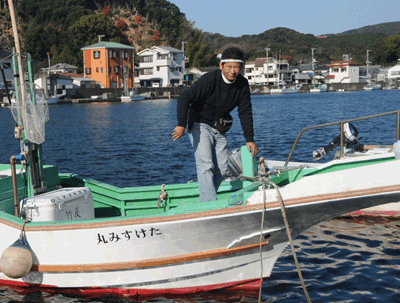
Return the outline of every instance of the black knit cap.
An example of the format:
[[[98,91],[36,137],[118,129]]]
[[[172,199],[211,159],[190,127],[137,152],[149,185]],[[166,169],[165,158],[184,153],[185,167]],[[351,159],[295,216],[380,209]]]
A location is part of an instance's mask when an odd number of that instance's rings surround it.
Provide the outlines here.
[[[226,49],[225,49],[222,54],[221,61],[222,63],[229,62],[236,62],[243,63],[244,61],[244,55],[242,51],[239,48],[235,47],[230,47]]]

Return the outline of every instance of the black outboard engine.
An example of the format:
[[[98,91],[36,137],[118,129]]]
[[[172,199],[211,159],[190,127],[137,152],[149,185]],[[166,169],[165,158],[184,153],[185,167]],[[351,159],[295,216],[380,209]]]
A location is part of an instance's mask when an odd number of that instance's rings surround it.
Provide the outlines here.
[[[358,142],[362,137],[358,139],[357,140],[358,132],[358,131],[354,125],[348,122],[343,125],[344,133],[344,145],[346,148],[350,148],[358,143]],[[314,161],[321,159],[323,157],[338,146],[340,145],[340,135],[339,135],[331,142],[325,147],[318,147],[318,151],[314,151],[313,154]]]

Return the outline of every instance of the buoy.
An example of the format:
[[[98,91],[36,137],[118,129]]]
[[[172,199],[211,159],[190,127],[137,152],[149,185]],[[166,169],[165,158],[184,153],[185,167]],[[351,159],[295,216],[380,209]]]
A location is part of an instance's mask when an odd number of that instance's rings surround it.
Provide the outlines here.
[[[33,263],[32,258],[32,254],[29,248],[25,244],[21,238],[20,238],[6,249],[3,253],[0,262],[1,271],[8,277],[14,279],[20,278],[28,274],[31,268]]]

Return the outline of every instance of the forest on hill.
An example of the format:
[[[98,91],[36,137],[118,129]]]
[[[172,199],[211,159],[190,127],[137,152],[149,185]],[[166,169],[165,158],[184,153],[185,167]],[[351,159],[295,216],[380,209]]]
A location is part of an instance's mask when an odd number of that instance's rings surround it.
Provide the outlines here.
[[[266,48],[270,48],[270,56],[279,57],[289,60],[292,65],[311,62],[311,48],[316,48],[315,57],[319,64],[324,64],[339,60],[346,54],[359,64],[366,64],[366,49],[372,50],[370,60],[373,64],[394,65],[400,57],[400,22],[391,22],[373,25],[334,35],[330,34],[320,37],[309,34],[303,34],[289,28],[273,28],[257,35],[246,35],[236,38],[204,32],[194,27],[194,22],[189,21],[176,5],[166,0],[14,0],[23,51],[32,55],[38,69],[47,66],[47,53],[50,53],[51,64],[66,63],[77,66],[82,71],[82,53],[81,48],[98,42],[99,35],[103,41],[118,42],[134,46],[137,52],[155,45],[166,45],[181,49],[185,41],[185,54],[189,59],[189,66],[214,66],[218,64],[217,55],[228,45],[240,46],[245,51],[246,61],[266,56]],[[11,49],[14,43],[11,28],[11,21],[6,0],[0,0],[0,47]]]

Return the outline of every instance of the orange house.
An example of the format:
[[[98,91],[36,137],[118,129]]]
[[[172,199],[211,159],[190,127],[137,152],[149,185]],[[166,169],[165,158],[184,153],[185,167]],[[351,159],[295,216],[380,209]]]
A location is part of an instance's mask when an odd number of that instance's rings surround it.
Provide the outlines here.
[[[109,42],[101,41],[101,42],[82,48],[83,54],[83,58],[84,76],[92,79],[103,88],[127,88],[129,89],[134,88],[134,47],[114,42]]]

